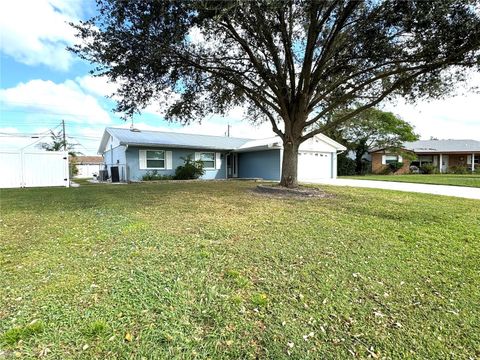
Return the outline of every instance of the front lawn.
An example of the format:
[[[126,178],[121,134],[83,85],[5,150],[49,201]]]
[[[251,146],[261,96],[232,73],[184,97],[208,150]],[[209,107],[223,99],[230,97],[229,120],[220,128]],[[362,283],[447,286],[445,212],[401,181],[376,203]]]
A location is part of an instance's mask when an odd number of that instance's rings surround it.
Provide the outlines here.
[[[428,359],[480,357],[480,220],[479,201],[456,198],[369,189],[325,187],[334,197],[308,200],[280,199],[256,195],[251,190],[256,184],[248,182],[200,182],[179,184],[92,185],[76,188],[1,190],[0,258],[0,357],[68,359],[227,359],[295,359],[402,358]]]
[[[343,176],[338,178],[343,178],[363,180],[372,180],[391,181],[398,182],[421,183],[427,184],[450,185],[459,186],[476,187],[480,187],[480,175],[474,174],[467,175],[445,174],[434,174],[430,175],[424,174],[408,174],[406,175],[376,175],[354,176]]]

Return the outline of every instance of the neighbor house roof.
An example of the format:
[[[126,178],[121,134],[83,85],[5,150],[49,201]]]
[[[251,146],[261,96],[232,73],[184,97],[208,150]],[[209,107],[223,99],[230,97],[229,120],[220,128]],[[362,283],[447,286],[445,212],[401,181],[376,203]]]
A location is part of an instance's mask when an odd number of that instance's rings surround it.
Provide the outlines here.
[[[99,149],[100,154],[104,152],[111,135],[117,140],[119,145],[146,146],[156,146],[176,148],[190,148],[216,150],[226,150],[249,151],[282,147],[282,142],[279,136],[262,139],[254,139],[192,134],[169,132],[116,128],[107,127],[102,138]],[[345,150],[345,147],[322,134],[317,135],[317,136],[338,150]]]
[[[407,142],[403,143],[402,148],[405,150],[413,151],[415,153],[465,153],[480,152],[480,141],[472,140],[468,139],[462,140],[457,140],[450,139],[446,140],[420,140],[412,142]],[[385,148],[375,148],[370,151],[370,153],[386,150]]]
[[[407,142],[403,144],[404,148],[412,151],[416,153],[430,153],[453,152],[480,152],[480,141],[472,140],[455,140],[449,139],[447,140],[421,140],[413,142]]]
[[[101,156],[76,156],[75,158],[75,162],[80,165],[83,164],[95,164],[95,165],[104,163],[103,162],[103,157]]]

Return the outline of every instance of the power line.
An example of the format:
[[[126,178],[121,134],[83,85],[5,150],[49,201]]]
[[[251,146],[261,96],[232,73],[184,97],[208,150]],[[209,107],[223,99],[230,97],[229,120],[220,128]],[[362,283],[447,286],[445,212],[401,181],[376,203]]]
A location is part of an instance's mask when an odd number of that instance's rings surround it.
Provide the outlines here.
[[[45,135],[41,137],[37,140],[34,142],[27,145],[20,149],[21,150],[22,150],[39,142],[44,139],[47,135],[46,134],[47,132],[51,134],[52,133],[60,126],[63,124],[58,124],[57,126],[52,129],[50,129],[44,133]]]

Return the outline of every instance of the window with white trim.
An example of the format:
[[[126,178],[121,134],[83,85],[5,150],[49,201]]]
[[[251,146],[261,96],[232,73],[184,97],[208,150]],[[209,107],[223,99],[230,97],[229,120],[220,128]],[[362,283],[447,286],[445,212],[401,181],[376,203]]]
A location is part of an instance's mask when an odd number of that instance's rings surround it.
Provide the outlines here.
[[[165,167],[165,151],[163,150],[147,150],[146,153],[146,167],[149,169],[164,169]]]
[[[397,155],[386,155],[385,158],[385,163],[387,164],[394,163],[398,162],[398,158],[399,159]]]
[[[203,162],[203,165],[204,169],[215,169],[215,153],[213,152],[201,152],[199,157],[199,161]]]

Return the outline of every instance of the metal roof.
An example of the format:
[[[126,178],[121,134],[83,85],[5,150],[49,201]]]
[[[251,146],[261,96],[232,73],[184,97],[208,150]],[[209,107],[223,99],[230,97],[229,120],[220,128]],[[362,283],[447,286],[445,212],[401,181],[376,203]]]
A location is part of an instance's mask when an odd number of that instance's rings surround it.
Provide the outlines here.
[[[120,143],[124,145],[155,146],[179,147],[192,148],[202,148],[220,150],[233,150],[252,140],[253,139],[227,137],[221,136],[202,135],[181,133],[141,130],[137,130],[133,131],[129,129],[117,128],[107,128],[108,133],[117,138]]]
[[[416,153],[426,153],[449,152],[480,152],[480,141],[472,140],[450,140],[421,140],[413,142],[407,142],[402,145],[407,149],[413,151]]]
[[[222,136],[203,135],[182,133],[144,130],[134,130],[123,128],[117,128],[107,127],[102,137],[98,152],[100,155],[104,152],[110,136],[116,139],[120,145],[144,146],[161,147],[198,149],[237,151],[248,151],[278,148],[282,148],[282,142],[279,136],[263,139],[258,139],[238,138]],[[322,134],[316,135],[316,137],[338,150],[345,150],[345,147]]]

